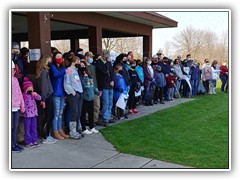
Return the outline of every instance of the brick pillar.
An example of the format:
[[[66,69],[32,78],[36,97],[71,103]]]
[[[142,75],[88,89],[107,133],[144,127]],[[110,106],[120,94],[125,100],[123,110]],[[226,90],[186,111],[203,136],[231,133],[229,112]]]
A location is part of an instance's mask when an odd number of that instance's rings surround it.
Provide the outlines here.
[[[70,38],[71,50],[73,50],[75,53],[76,51],[79,47],[79,39],[73,39],[75,38],[71,39]]]
[[[28,25],[28,33],[29,49],[39,49],[41,50],[41,54],[44,54],[51,55],[51,35],[50,18],[50,14],[47,12],[29,12],[27,13]],[[27,69],[27,73],[30,74],[35,74],[36,65],[36,61],[31,61],[28,68]]]
[[[92,54],[98,54],[96,53],[101,54],[102,52],[102,27],[90,27],[88,28],[89,38],[89,50],[94,53]]]
[[[143,37],[143,56],[150,57],[152,56],[152,34],[151,34],[147,36],[145,34]]]

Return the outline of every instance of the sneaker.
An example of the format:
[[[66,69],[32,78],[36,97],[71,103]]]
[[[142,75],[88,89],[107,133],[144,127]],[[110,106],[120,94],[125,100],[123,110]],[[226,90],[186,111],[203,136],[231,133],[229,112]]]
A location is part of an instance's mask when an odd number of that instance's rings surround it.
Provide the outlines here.
[[[43,139],[42,143],[45,144],[53,144],[57,142],[53,137],[52,139],[49,135],[46,139]]]
[[[128,114],[134,114],[133,110],[131,108],[128,112]]]
[[[24,146],[31,149],[37,147],[32,143],[28,144],[27,144]]]
[[[12,148],[12,152],[17,152],[18,153],[22,152],[21,148],[20,150],[18,146],[13,146]]]
[[[93,127],[90,131],[93,133],[98,133],[99,131],[94,128]]]
[[[32,144],[36,147],[39,147],[41,145],[37,142],[35,142]]]
[[[160,104],[165,104],[164,101],[160,101]]]
[[[133,109],[134,114],[138,113],[139,111],[137,109]]]
[[[88,135],[93,133],[93,132],[88,130],[87,128],[86,130],[81,133]]]
[[[50,140],[58,142],[58,140],[54,138],[49,134],[49,136],[47,138],[51,139]]]
[[[18,144],[14,145],[22,151],[24,150],[24,148],[18,145]]]
[[[105,120],[102,124],[102,126],[107,127],[109,126],[108,122],[105,122]]]

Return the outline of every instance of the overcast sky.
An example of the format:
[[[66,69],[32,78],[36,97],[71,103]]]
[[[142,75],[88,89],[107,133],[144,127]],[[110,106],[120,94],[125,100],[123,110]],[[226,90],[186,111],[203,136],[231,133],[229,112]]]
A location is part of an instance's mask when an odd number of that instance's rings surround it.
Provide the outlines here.
[[[224,32],[228,32],[228,12],[159,12],[159,13],[172,19],[178,22],[178,27],[174,28],[170,28],[154,29],[153,32],[153,49],[152,53],[154,54],[160,49],[158,48],[164,49],[164,45],[166,41],[172,41],[172,38],[186,27],[191,26],[194,28],[204,30],[209,30],[215,32],[219,36],[221,36]]]

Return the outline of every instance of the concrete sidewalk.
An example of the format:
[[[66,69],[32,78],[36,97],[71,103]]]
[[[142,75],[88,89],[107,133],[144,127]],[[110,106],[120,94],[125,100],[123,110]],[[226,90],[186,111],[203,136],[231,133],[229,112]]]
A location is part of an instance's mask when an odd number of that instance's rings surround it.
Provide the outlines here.
[[[62,168],[66,169],[71,168],[84,168],[129,168],[167,168],[171,169],[180,168],[192,168],[184,166],[175,164],[137,156],[120,153],[103,137],[101,133],[95,134],[87,135],[83,138],[79,140],[74,140],[70,139],[61,141],[59,141],[55,144],[41,144],[41,146],[37,148],[29,149],[25,148],[24,152],[18,153],[12,153],[12,169],[19,168],[26,169],[30,169],[34,168],[41,169],[51,168],[55,169]],[[140,113],[133,115],[129,115],[129,119],[125,120],[118,121],[118,123],[131,120],[140,117],[150,114],[159,110],[169,108],[177,105],[192,100],[190,99],[178,99],[173,102],[168,102],[164,105],[144,106],[139,108]],[[95,129],[103,128],[99,126]]]

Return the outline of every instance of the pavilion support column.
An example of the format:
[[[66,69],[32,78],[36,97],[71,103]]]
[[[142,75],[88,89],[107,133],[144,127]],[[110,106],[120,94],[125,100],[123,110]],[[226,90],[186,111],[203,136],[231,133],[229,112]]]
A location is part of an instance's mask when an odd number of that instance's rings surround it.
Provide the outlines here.
[[[90,26],[88,29],[89,37],[89,50],[95,54],[101,54],[102,52],[102,27],[98,27],[100,26],[94,27]]]
[[[47,12],[29,12],[27,13],[28,25],[28,33],[29,49],[40,49],[42,56],[43,54],[47,55],[51,55],[51,35],[50,18],[50,14]],[[36,61],[31,61],[28,68],[27,69],[27,73],[30,74],[35,74],[36,68]]]
[[[75,53],[76,51],[79,47],[79,39],[71,38],[73,39],[70,39],[71,47],[71,51],[72,49]]]
[[[143,57],[151,57],[152,55],[152,34],[148,35],[144,35],[143,38]]]

